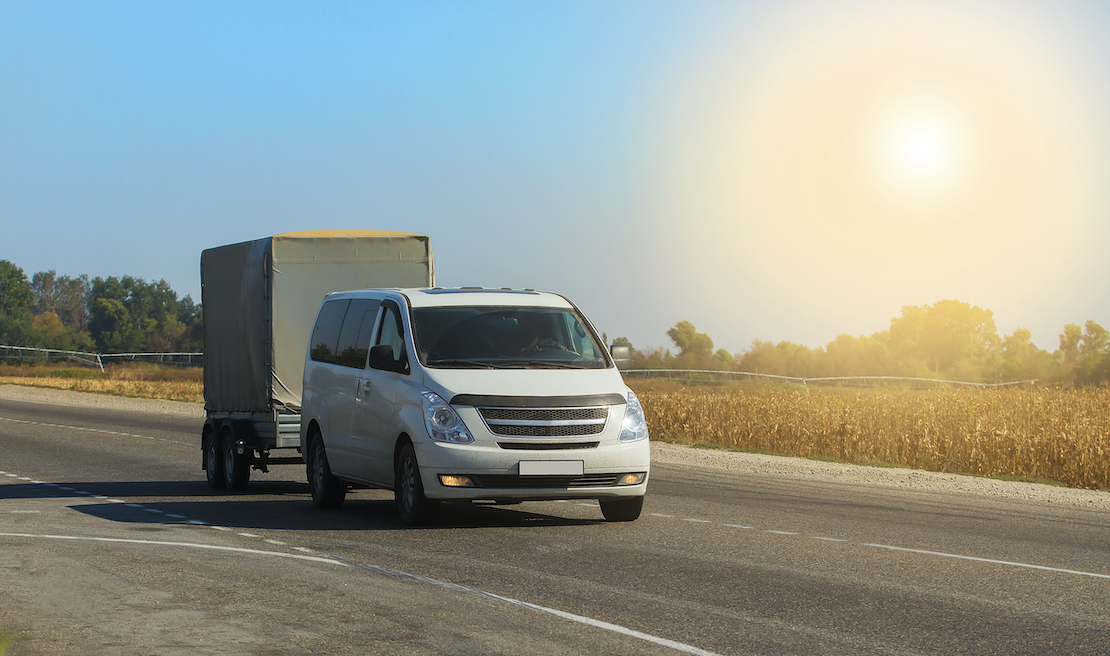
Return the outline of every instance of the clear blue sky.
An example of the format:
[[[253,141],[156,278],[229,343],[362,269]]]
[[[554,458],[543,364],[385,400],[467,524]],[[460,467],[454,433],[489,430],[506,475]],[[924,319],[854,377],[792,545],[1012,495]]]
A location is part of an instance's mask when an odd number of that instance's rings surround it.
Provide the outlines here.
[[[199,301],[199,254],[205,248],[299,229],[390,229],[431,235],[440,284],[532,287],[567,293],[612,337],[627,336],[639,347],[669,344],[664,331],[679,320],[691,320],[721,347],[738,352],[754,338],[823,345],[841,333],[866,334],[886,329],[902,305],[956,298],[994,310],[1000,333],[1026,325],[1040,346],[1053,349],[1063,324],[1093,319],[1110,327],[1110,274],[1106,147],[1107,52],[1097,39],[1110,30],[1110,19],[1098,3],[979,3],[976,14],[954,9],[935,18],[945,25],[968,25],[943,44],[924,40],[900,55],[910,60],[969,59],[991,79],[1005,79],[1015,44],[1028,44],[1026,64],[1040,72],[980,98],[975,78],[921,66],[910,76],[948,94],[968,124],[1005,124],[1043,136],[1006,153],[987,156],[1001,136],[965,137],[938,111],[893,141],[891,190],[956,178],[956,152],[979,152],[967,185],[995,189],[956,209],[956,196],[885,210],[898,227],[868,225],[843,213],[876,200],[831,201],[824,189],[843,167],[832,144],[852,123],[821,123],[834,109],[809,116],[780,109],[867,95],[889,83],[844,77],[835,96],[814,81],[855,69],[892,45],[878,39],[871,50],[846,51],[858,34],[899,34],[900,17],[872,25],[868,3],[442,2],[0,2],[0,258],[33,271],[161,279]],[[1025,189],[1045,158],[1064,171],[1039,194],[1008,196],[1000,188]],[[1011,99],[1044,94],[1065,98],[1062,103],[991,120]],[[953,49],[951,41],[983,42],[973,31],[990,29],[994,52]],[[970,209],[998,216],[962,233],[952,229]],[[879,242],[859,252],[847,236],[866,229]],[[797,145],[785,137],[766,146],[758,135],[810,134]],[[905,221],[942,227],[922,238]],[[1058,126],[1080,122],[1078,136]],[[814,199],[804,207],[784,198]]]

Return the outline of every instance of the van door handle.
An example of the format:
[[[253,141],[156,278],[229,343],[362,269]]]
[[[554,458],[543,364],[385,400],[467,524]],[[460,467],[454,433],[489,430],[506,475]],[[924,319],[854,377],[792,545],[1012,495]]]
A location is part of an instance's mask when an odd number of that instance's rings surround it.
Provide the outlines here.
[[[357,383],[356,396],[366,397],[370,397],[371,393],[371,382],[368,380],[358,380]]]

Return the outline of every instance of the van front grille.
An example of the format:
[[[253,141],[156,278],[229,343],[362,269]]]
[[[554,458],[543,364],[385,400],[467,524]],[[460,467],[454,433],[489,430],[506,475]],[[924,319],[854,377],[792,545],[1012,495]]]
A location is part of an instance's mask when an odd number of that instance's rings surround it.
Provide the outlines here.
[[[595,406],[574,408],[501,408],[479,407],[478,411],[491,433],[495,435],[513,437],[570,437],[598,435],[604,431],[610,412],[610,406]]]

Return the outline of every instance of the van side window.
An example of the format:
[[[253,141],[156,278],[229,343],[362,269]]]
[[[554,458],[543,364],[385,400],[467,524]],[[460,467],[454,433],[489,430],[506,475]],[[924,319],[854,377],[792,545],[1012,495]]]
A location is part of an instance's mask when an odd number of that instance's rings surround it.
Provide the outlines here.
[[[403,334],[403,325],[397,307],[392,304],[383,304],[377,339],[374,345],[392,345],[393,361],[400,363],[405,357],[405,350]]]
[[[365,366],[368,352],[370,335],[380,302],[375,299],[353,299],[344,318],[336,349],[336,364],[361,369]]]
[[[315,326],[312,333],[310,355],[312,360],[332,363],[336,362],[336,350],[343,319],[346,313],[350,300],[344,300],[326,301],[321,309]]]

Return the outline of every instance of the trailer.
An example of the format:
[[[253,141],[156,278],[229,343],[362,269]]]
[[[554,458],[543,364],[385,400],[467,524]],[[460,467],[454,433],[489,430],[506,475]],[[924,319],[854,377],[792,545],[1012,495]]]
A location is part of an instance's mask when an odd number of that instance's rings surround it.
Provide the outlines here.
[[[200,262],[203,313],[205,422],[202,431],[202,464],[210,487],[243,491],[249,483],[251,469],[267,473],[270,465],[303,463],[300,448],[300,417],[302,382],[308,342],[321,301],[330,292],[377,288],[434,287],[434,261],[428,236],[388,231],[314,231],[287,233],[203,250]]]

